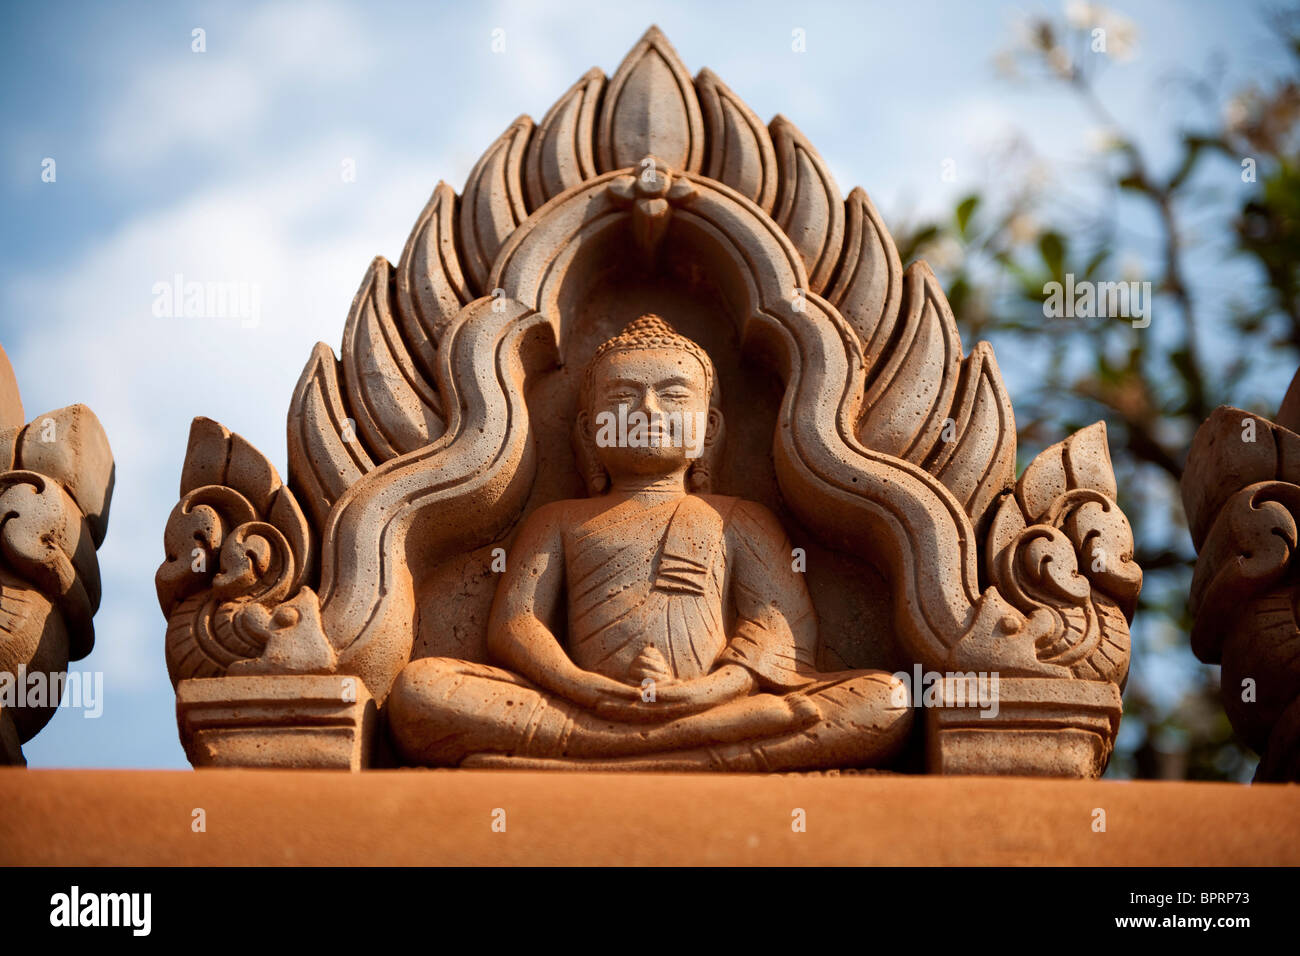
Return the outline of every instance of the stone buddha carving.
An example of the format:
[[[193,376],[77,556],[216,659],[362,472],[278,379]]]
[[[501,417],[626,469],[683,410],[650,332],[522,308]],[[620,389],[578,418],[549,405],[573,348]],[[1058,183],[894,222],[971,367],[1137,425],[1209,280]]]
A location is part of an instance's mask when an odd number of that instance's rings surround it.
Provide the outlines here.
[[[308,358],[287,414],[288,474],[222,423],[195,418],[156,580],[181,738],[194,765],[362,768],[391,761],[375,743],[384,716],[402,763],[615,769],[805,769],[885,764],[949,773],[1100,776],[1118,733],[1140,577],[1100,421],[1037,453],[1018,478],[1015,415],[990,345],[964,347],[944,291],[923,261],[907,265],[864,190],[843,195],[812,143],[784,116],[766,124],[707,68],[694,79],[661,32],[651,27],[612,75],[588,71],[537,123],[522,115],[483,153],[460,193],[440,182],[416,220],[398,263],[372,261],[345,322],[339,353],[319,343]],[[647,316],[601,347],[582,378],[574,437],[589,497],[525,509],[563,481],[565,433],[551,418],[570,381],[554,371],[615,302],[712,316],[735,331],[735,368],[764,367],[733,401],[732,490],[764,499],[779,493],[817,559],[820,626],[780,523],[756,503],[711,494],[709,475],[724,443],[716,373],[701,347]],[[970,673],[998,674],[997,715],[914,685],[911,701],[880,672],[817,673],[814,660],[920,670],[955,686]],[[505,572],[485,575],[481,555],[514,528]],[[739,473],[770,454],[762,475]]]
[[[774,515],[755,502],[709,494],[709,464],[721,450],[722,426],[717,378],[706,352],[656,316],[646,314],[600,347],[588,367],[579,400],[574,439],[592,497],[548,503],[531,514],[520,530],[499,583],[489,622],[488,647],[497,666],[438,657],[413,660],[399,673],[387,705],[393,739],[407,761],[428,765],[632,770],[788,771],[880,763],[896,753],[910,730],[911,712],[905,687],[885,671],[815,672],[817,618],[801,573],[793,569],[790,541]]]

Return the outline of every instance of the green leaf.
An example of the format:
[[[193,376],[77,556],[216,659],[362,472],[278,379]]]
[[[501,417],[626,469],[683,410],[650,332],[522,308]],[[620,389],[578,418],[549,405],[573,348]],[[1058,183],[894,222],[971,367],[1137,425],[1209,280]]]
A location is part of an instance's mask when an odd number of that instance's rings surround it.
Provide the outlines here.
[[[963,199],[956,207],[956,221],[958,230],[962,237],[966,237],[969,222],[980,201],[980,197],[975,193]]]
[[[1066,243],[1062,236],[1054,231],[1049,231],[1042,234],[1039,240],[1039,251],[1044,263],[1053,277],[1058,278],[1063,275]]]

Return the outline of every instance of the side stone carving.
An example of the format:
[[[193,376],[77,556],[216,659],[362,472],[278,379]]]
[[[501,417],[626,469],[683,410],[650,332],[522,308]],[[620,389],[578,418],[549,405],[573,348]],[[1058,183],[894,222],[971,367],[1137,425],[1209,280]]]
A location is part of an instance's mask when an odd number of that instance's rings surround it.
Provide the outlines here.
[[[1129,662],[1128,628],[1141,584],[1128,523],[1118,508],[1104,425],[1099,423],[1042,452],[1016,482],[1015,417],[990,346],[965,352],[944,293],[923,261],[904,269],[889,231],[861,188],[844,198],[812,144],[783,116],[766,126],[707,69],[693,81],[662,33],[652,27],[611,78],[592,69],[537,124],[520,116],[475,166],[460,200],[441,182],[415,224],[396,269],[377,258],[366,274],[345,326],[341,361],[325,343],[315,347],[290,404],[288,481],[241,438],[209,420],[196,419],[158,581],[183,735],[194,763],[294,765],[357,767],[370,758],[396,760],[371,733],[387,723],[390,692],[399,673],[419,655],[488,665],[484,548],[506,550],[526,514],[576,492],[584,478],[561,439],[571,431],[577,390],[570,369],[584,368],[599,341],[617,330],[589,290],[614,282],[620,309],[651,312],[652,297],[681,290],[685,322],[742,391],[773,375],[771,405],[753,399],[728,412],[728,446],[771,478],[769,498],[792,536],[854,562],[869,579],[842,572],[811,593],[827,628],[880,587],[885,631],[846,671],[895,665],[948,676],[937,687],[957,691],[964,675],[996,675],[1001,701],[996,716],[911,688],[931,772],[1100,775],[1111,754]],[[336,708],[321,703],[322,677],[354,682]],[[324,708],[341,731],[328,739],[311,732]],[[762,489],[736,486],[726,492],[753,499]]]
[[[1197,556],[1189,604],[1194,618],[1191,641],[1193,651],[1203,662],[1221,665],[1221,695],[1227,715],[1239,736],[1261,756],[1256,781],[1300,781],[1300,590],[1296,578],[1297,518],[1300,514],[1300,376],[1296,374],[1274,422],[1226,405],[1215,410],[1197,432],[1190,450],[1182,482],[1182,495]]]
[[[0,348],[0,764],[26,764],[20,747],[50,721],[59,703],[68,664],[88,656],[94,645],[93,617],[100,603],[100,581],[96,552],[106,533],[114,476],[113,457],[102,427],[88,407],[75,405],[49,412],[26,423],[16,381],[6,354]]]

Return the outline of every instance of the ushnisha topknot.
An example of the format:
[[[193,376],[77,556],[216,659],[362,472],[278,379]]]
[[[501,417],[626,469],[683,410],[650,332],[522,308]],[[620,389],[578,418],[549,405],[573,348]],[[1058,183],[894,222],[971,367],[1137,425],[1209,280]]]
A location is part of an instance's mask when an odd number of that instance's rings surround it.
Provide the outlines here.
[[[706,389],[712,400],[714,393],[715,369],[706,351],[692,340],[676,331],[665,319],[653,313],[646,313],[626,325],[622,331],[599,346],[587,367],[583,390],[589,394],[595,368],[602,357],[612,352],[662,348],[671,348],[683,350],[696,357],[704,369],[706,381]]]

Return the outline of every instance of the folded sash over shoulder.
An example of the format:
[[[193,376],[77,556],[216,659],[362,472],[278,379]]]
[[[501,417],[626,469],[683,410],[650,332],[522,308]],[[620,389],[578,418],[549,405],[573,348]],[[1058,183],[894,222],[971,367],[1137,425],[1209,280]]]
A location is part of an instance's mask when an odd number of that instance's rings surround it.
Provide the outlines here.
[[[680,501],[670,520],[664,536],[655,588],[663,591],[701,595],[705,594],[712,551],[723,543],[724,520],[717,510],[697,497],[687,496]]]

